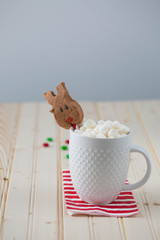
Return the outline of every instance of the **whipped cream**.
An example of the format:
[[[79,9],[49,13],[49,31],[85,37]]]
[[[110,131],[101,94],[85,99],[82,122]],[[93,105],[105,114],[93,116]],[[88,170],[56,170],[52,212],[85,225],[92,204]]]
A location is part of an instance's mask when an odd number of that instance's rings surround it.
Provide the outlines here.
[[[89,120],[84,120],[81,126],[77,126],[76,130],[74,130],[74,132],[80,135],[96,138],[116,138],[126,136],[128,133],[129,135],[130,130],[128,127],[122,124],[118,121],[112,121],[108,120],[106,121],[100,120],[97,122],[96,122],[92,119],[87,119]]]

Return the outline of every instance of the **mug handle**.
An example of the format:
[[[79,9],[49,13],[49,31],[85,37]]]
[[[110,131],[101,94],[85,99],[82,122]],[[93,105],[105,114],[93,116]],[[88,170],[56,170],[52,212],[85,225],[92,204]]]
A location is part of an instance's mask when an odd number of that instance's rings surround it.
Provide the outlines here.
[[[151,162],[150,157],[147,152],[144,148],[138,146],[132,145],[130,151],[131,152],[137,152],[141,153],[144,157],[146,161],[147,165],[147,169],[145,174],[143,178],[139,181],[136,183],[127,185],[127,184],[124,185],[122,190],[132,190],[140,187],[146,183],[150,176],[151,172]]]

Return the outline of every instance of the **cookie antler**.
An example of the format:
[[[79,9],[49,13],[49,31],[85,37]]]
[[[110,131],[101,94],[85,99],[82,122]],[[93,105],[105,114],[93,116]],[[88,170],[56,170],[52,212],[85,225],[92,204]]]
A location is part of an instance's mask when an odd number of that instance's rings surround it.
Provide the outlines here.
[[[65,83],[63,82],[56,87],[57,91],[57,95],[60,96],[61,96],[69,100],[73,100],[69,94],[67,89],[66,88]]]
[[[54,105],[55,97],[56,96],[53,91],[49,91],[43,94],[46,99],[50,105]]]

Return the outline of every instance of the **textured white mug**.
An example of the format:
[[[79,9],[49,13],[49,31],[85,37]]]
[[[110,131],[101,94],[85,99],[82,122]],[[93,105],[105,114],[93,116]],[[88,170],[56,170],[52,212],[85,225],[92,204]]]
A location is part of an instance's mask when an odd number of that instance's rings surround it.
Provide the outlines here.
[[[79,197],[83,200],[89,203],[96,204],[105,204],[114,201],[122,190],[130,190],[138,188],[142,186],[148,179],[150,175],[151,171],[151,163],[150,158],[147,152],[142,148],[138,146],[131,146],[131,133],[123,137],[108,139],[92,138],[76,134],[71,127],[70,131],[69,166],[73,185]],[[145,175],[139,182],[129,185],[125,185],[126,178],[128,173],[130,156],[130,152],[138,152],[142,154],[145,158],[147,165],[147,169]]]

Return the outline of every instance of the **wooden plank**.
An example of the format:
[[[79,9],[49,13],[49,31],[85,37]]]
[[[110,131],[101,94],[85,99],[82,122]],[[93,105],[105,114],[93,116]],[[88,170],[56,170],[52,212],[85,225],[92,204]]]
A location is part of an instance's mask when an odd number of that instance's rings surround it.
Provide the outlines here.
[[[23,104],[21,114],[21,116],[18,129],[18,133],[15,151],[10,184],[9,188],[9,192],[7,202],[6,209],[3,222],[3,226],[2,239],[26,239],[27,230],[28,224],[29,208],[30,196],[30,191],[32,170],[33,158],[33,151],[32,147],[34,140],[34,135],[35,117],[36,111],[35,113],[36,105],[34,104]],[[25,134],[28,129],[28,141],[26,141],[26,136]],[[23,144],[23,148],[19,148],[19,143]],[[30,117],[32,121],[27,121]],[[28,143],[30,143],[30,147],[28,147]],[[22,117],[25,115],[27,117]]]
[[[95,239],[114,239],[126,239],[125,236],[124,230],[121,221],[120,223],[116,217],[98,217],[94,216],[96,217],[91,217],[91,219],[95,235]]]
[[[30,229],[31,230],[28,239],[57,239],[58,235],[57,226],[58,228],[58,221],[57,217],[58,213],[57,204],[57,166],[58,154],[57,152],[59,147],[57,126],[52,116],[49,112],[49,108],[48,104],[43,103],[39,105],[40,109],[39,114],[38,133],[38,137],[36,143],[35,143],[37,151],[36,156],[37,160],[35,174],[35,182],[33,186],[34,187],[33,198],[33,203],[31,211],[34,214],[31,214]],[[49,148],[44,148],[41,143],[47,142],[46,140],[47,136],[53,138],[53,142],[49,142]]]
[[[6,176],[10,160],[10,156],[12,151],[13,151],[13,147],[15,143],[16,130],[16,126],[18,117],[19,107],[21,106],[14,104],[0,104],[0,178],[1,182],[2,182],[4,177]]]
[[[20,108],[20,104],[0,104],[0,163],[1,167],[0,176],[0,193],[1,197],[0,204],[0,234],[1,236],[3,226],[4,212],[5,212],[7,196],[8,194],[8,187],[9,185],[12,166],[13,160],[14,151],[14,147],[16,140],[18,122],[19,118]]]
[[[144,199],[144,188],[146,193],[150,190],[148,188],[148,184],[151,180],[140,189],[133,191],[133,193],[138,204],[138,209],[139,207],[140,212],[137,216],[129,218],[125,218],[121,221],[123,221],[127,239],[156,239],[157,235],[152,221],[148,207],[143,204],[147,202]],[[133,109],[133,105],[131,103],[123,102],[116,102],[112,103],[100,103],[100,111],[104,119],[118,120],[122,123],[126,124],[132,129],[133,133],[133,137],[132,142],[142,146],[148,150],[148,146],[145,139],[144,130],[139,121]],[[131,165],[129,173],[129,182],[135,182],[143,176],[146,167],[143,158],[139,154],[135,155],[134,153],[134,158],[136,157],[137,160],[131,161]],[[134,231],[135,228],[138,231]]]
[[[118,221],[117,218],[113,218],[97,217],[84,215],[74,216],[69,216],[67,212],[64,200],[64,198],[62,195],[63,199],[63,206],[64,210],[63,214],[64,222],[64,239],[68,240],[75,239],[102,239],[100,240],[107,239],[125,239],[123,230],[121,222]],[[81,105],[84,111],[84,115],[87,119],[92,118],[96,120],[98,120],[99,117],[97,113],[97,110],[94,104],[92,103],[85,102],[81,102]],[[65,168],[69,168],[69,160],[65,158],[65,155],[69,152],[67,151],[61,151],[61,164],[63,169]],[[69,131],[67,130],[61,129],[61,144],[65,144],[65,140],[69,138]]]
[[[145,135],[147,142],[149,150],[150,149],[152,160],[152,172],[150,181],[148,183],[148,191],[145,190],[145,199],[149,209],[151,217],[157,237],[157,239],[159,238],[160,234],[160,191],[157,190],[160,189],[160,152],[159,145],[160,137],[159,139],[160,127],[159,123],[160,121],[160,101],[142,101],[144,102],[139,102],[134,104],[135,110],[136,113],[142,126],[144,127]]]
[[[159,125],[160,119],[160,101],[143,101],[139,102],[136,102],[134,105],[135,111],[139,120],[143,126],[145,130],[147,138],[151,148],[154,153],[159,167],[157,168],[160,168],[160,150],[159,146],[160,138],[160,123]]]
[[[57,137],[57,129],[52,121],[51,117],[48,113],[49,106],[46,104],[23,104],[21,119],[19,127],[19,133],[17,141],[11,180],[7,205],[4,221],[3,239],[57,239],[57,174],[56,176],[57,168],[57,141],[53,142],[50,147],[46,149],[41,146],[47,136],[52,136],[55,140]]]

